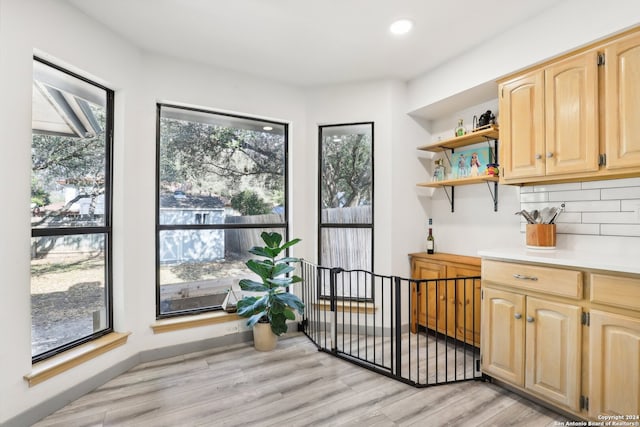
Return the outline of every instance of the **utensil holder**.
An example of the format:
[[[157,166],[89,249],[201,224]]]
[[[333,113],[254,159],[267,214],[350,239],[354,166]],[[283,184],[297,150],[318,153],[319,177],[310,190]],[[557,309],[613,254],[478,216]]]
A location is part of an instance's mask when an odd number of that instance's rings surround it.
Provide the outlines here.
[[[527,247],[547,249],[553,249],[556,245],[556,224],[526,224],[526,243]]]

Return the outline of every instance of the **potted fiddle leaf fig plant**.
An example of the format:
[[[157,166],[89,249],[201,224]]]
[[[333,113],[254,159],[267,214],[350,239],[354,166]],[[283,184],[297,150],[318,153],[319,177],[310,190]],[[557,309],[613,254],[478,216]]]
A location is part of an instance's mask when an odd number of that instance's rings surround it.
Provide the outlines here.
[[[260,277],[261,281],[243,279],[238,283],[243,291],[263,293],[260,295],[243,296],[237,303],[237,314],[243,317],[248,317],[247,326],[253,327],[254,337],[254,346],[261,351],[271,351],[277,346],[277,337],[287,332],[286,320],[295,320],[295,310],[302,315],[305,304],[295,295],[286,291],[290,285],[301,282],[302,278],[295,275],[290,275],[296,268],[290,264],[301,261],[297,258],[285,256],[278,258],[286,249],[301,241],[297,238],[282,244],[282,236],[276,232],[264,232],[260,235],[266,246],[255,246],[248,251],[252,254],[261,257],[260,259],[251,259],[246,262],[246,266],[253,272]]]

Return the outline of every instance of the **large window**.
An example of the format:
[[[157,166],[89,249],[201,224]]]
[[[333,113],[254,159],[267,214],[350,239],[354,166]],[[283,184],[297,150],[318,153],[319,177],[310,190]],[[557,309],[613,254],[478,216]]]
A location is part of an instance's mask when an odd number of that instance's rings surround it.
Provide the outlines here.
[[[113,91],[79,76],[36,58],[33,63],[31,205],[31,287],[32,355],[34,361],[41,360],[112,331],[111,280],[111,163],[113,100]]]
[[[362,123],[331,125],[319,127],[319,244],[319,264],[328,267],[338,267],[349,270],[360,270],[371,271],[373,259],[373,122]],[[337,290],[338,296],[348,299],[373,299],[372,288],[367,275],[363,274],[361,280],[355,281],[351,287],[338,283]],[[328,295],[328,290],[322,290],[323,295]]]
[[[252,274],[244,264],[251,257],[247,250],[262,243],[260,237],[261,231],[276,231],[287,237],[287,124],[162,104],[158,104],[157,120],[158,139],[157,144],[157,317],[163,317],[219,309],[229,289],[239,290],[238,281]]]

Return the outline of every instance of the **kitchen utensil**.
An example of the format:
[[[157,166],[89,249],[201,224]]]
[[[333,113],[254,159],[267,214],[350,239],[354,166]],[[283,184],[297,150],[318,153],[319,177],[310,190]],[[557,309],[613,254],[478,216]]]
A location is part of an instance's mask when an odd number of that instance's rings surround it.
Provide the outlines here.
[[[534,223],[539,223],[539,211],[536,209],[531,212],[531,215],[534,221]]]
[[[554,224],[556,220],[560,213],[564,211],[565,205],[566,204],[562,203],[560,209],[556,208],[556,210],[551,219],[550,220],[549,224]]]
[[[520,215],[524,217],[526,221],[530,224],[534,224],[535,222],[534,218],[532,217],[530,213],[525,210],[522,210],[517,212],[516,211],[515,215]]]
[[[539,212],[540,221],[539,222],[543,224],[549,224],[553,214],[551,210],[556,208],[546,207]]]

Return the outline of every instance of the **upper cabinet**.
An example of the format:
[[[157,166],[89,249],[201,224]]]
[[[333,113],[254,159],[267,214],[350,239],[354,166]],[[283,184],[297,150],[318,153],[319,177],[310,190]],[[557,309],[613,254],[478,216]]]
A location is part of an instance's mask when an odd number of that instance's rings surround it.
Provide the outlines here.
[[[605,109],[605,130],[604,137],[607,156],[606,163],[607,170],[615,170],[625,168],[637,168],[640,163],[640,110],[640,33],[635,33],[606,45],[604,49],[605,59],[604,73]]]
[[[637,175],[640,171],[640,123],[637,119],[640,112],[640,33],[636,32],[589,48],[511,77],[499,83],[499,105],[501,129],[501,158],[503,182],[509,184],[521,184],[551,181],[567,181],[585,179],[601,179]]]

